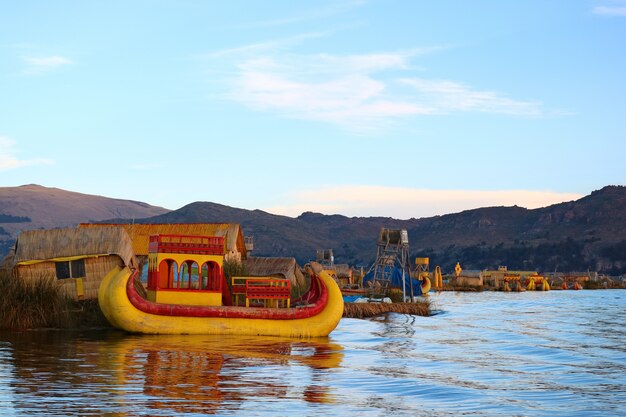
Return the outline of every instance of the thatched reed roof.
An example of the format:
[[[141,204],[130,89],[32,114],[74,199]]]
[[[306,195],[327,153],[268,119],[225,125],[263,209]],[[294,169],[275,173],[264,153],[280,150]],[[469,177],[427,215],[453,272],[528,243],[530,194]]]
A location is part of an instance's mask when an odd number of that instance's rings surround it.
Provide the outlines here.
[[[162,234],[212,236],[224,237],[227,251],[241,253],[242,258],[246,259],[246,252],[244,239],[242,230],[239,224],[231,223],[198,223],[192,224],[189,223],[185,224],[124,224],[114,225],[124,228],[132,240],[135,255],[148,255],[149,239],[149,235]],[[101,224],[81,223],[78,228],[97,228],[113,226],[112,224]]]
[[[478,278],[482,276],[483,271],[479,270],[462,270],[460,277],[474,278]]]
[[[253,257],[244,261],[244,265],[247,271],[249,276],[263,276],[282,275],[291,281],[292,286],[296,286],[301,287],[306,285],[306,281],[299,266],[294,258],[268,257],[269,258],[259,257]]]
[[[336,270],[337,277],[348,277],[352,275],[351,272],[351,267],[347,264],[335,264],[334,266],[335,272]]]
[[[84,257],[116,254],[124,261],[125,265],[131,265],[134,257],[131,240],[123,228],[110,226],[99,228],[70,228],[24,231],[18,236],[14,260],[14,265],[42,261],[52,260],[60,258]]]

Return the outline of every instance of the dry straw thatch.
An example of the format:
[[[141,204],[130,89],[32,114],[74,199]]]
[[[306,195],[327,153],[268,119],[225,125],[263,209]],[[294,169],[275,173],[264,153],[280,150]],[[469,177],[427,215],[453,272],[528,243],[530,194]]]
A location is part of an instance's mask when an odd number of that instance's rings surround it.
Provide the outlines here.
[[[183,235],[208,236],[216,236],[225,238],[226,252],[240,259],[245,259],[247,256],[243,233],[239,224],[231,223],[197,223],[175,224],[99,224],[83,223],[79,225],[79,228],[99,228],[115,226],[124,228],[130,237],[133,244],[133,248],[135,255],[142,256],[148,256],[149,239],[150,235],[162,234]]]
[[[244,261],[244,266],[249,276],[276,276],[291,280],[292,287],[303,288],[307,285],[306,280],[302,272],[295,259],[296,258],[278,257],[253,257]]]
[[[133,261],[133,253],[132,244],[125,230],[121,228],[111,226],[95,229],[70,228],[24,231],[20,234],[17,241],[15,254],[13,259],[15,265],[78,256],[97,256],[114,254],[119,256],[124,261],[125,265],[131,265]]]
[[[344,310],[343,317],[348,318],[365,318],[372,317],[391,312],[410,315],[425,316],[430,316],[430,303],[426,300],[421,300],[413,303],[378,303],[374,302],[368,303],[344,303]]]
[[[335,272],[336,270],[337,277],[348,277],[352,275],[350,266],[346,264],[335,264],[334,266]]]

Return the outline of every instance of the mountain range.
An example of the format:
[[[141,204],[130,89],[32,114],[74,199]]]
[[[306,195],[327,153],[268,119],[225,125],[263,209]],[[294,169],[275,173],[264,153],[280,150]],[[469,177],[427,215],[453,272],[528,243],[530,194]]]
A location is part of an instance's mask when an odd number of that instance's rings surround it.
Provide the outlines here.
[[[293,256],[302,264],[314,258],[318,249],[333,249],[336,263],[368,266],[376,259],[378,234],[381,227],[408,230],[411,257],[428,257],[445,271],[451,271],[457,261],[466,269],[483,269],[506,265],[510,269],[569,272],[590,270],[610,274],[626,274],[626,186],[607,186],[578,200],[536,209],[517,207],[487,207],[427,218],[401,220],[385,217],[351,217],[306,212],[295,218],[271,214],[260,210],[247,210],[209,202],[195,202],[173,211],[139,202],[95,196],[33,185],[0,188],[0,257],[6,253],[20,230],[66,226],[91,221],[153,223],[172,223],[219,222],[241,224],[245,235],[254,238],[254,256]]]
[[[45,187],[33,184],[14,187],[0,187],[0,259],[7,253],[21,230],[41,229],[72,226],[82,222],[93,222],[115,217],[133,218],[137,217],[142,218],[154,216],[168,212],[170,210],[136,201],[117,199],[68,191],[56,188]]]

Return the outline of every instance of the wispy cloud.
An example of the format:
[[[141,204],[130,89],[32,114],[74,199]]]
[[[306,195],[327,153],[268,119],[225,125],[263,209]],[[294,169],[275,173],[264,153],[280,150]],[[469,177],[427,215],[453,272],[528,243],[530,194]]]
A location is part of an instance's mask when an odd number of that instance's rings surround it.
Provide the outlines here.
[[[353,55],[335,55],[327,54],[301,55],[278,53],[269,50],[254,56],[245,56],[233,63],[233,75],[225,82],[229,90],[224,97],[257,110],[275,112],[285,117],[334,123],[352,130],[370,131],[409,117],[457,112],[483,112],[525,116],[534,116],[542,114],[541,102],[515,100],[500,93],[472,88],[456,81],[428,79],[423,77],[406,77],[416,72],[412,62],[417,56],[443,49],[445,47],[429,47],[410,50]]]
[[[23,61],[27,64],[26,72],[31,73],[40,73],[49,71],[58,68],[62,66],[68,65],[74,63],[69,59],[61,56],[56,55],[52,56],[38,57],[26,56],[22,56]]]
[[[401,121],[420,116],[449,114],[455,112],[477,112],[523,116],[538,116],[546,113],[540,102],[510,98],[504,93],[473,87],[454,80],[437,79],[425,77],[423,69],[416,67],[415,62],[419,56],[451,49],[450,45],[439,45],[405,50],[343,55],[322,53],[305,55],[289,53],[294,47],[312,39],[330,36],[333,32],[311,32],[212,52],[203,56],[212,68],[214,78],[223,98],[240,103],[255,110],[275,113],[282,117],[331,123],[353,131],[365,133],[382,130]]]
[[[610,1],[610,5],[597,6],[593,8],[593,13],[601,15],[610,16],[626,17],[626,1],[622,0],[615,0],[611,2]]]
[[[422,100],[438,112],[445,113],[453,111],[473,111],[519,115],[530,115],[535,116],[541,114],[541,103],[520,101],[507,98],[496,92],[475,90],[460,83],[444,80],[432,80],[415,78],[399,80],[404,84],[414,88],[415,92],[419,94],[419,100]]]
[[[383,122],[407,115],[428,114],[432,110],[419,104],[404,100],[391,94],[385,81],[373,78],[371,72],[402,68],[406,66],[406,55],[398,53],[339,57],[327,55],[305,56],[289,56],[279,61],[273,58],[262,58],[249,60],[239,65],[237,74],[228,97],[252,108],[260,110],[275,111],[287,117],[336,123],[353,129],[370,129]]]
[[[451,213],[482,207],[497,206],[511,206],[515,205],[531,209],[581,198],[581,194],[526,190],[498,190],[494,191],[476,190],[438,190],[375,186],[329,186],[295,192],[285,196],[288,204],[264,208],[268,212],[296,217],[304,211],[315,211],[327,214],[342,214],[348,216],[381,216],[402,219],[426,217]]]
[[[45,164],[50,164],[54,162],[49,159],[38,158],[30,159],[20,159],[16,156],[15,141],[6,137],[0,136],[0,171],[14,169],[26,166]]]

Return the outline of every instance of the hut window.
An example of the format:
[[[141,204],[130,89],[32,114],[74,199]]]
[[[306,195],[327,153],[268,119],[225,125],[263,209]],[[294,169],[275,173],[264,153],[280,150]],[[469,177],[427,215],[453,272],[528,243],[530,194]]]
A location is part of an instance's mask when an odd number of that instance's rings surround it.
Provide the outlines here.
[[[78,259],[80,260],[69,261],[55,262],[56,274],[58,279],[76,278],[85,277],[85,268],[84,259]]]
[[[56,275],[58,279],[64,279],[69,278],[71,277],[70,272],[70,263],[68,262],[56,262]]]
[[[73,278],[85,277],[85,264],[84,259],[79,259],[81,260],[75,260],[70,262],[71,270],[71,274]]]

